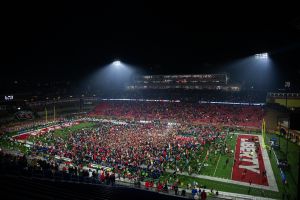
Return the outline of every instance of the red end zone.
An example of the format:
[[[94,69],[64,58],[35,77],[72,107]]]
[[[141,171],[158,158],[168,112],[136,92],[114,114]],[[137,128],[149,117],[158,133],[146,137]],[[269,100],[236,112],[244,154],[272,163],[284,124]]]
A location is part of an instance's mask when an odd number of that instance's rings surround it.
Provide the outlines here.
[[[258,137],[251,135],[239,135],[237,139],[236,149],[235,154],[235,162],[233,167],[232,180],[240,181],[250,183],[268,186],[268,183],[265,171],[264,161],[263,160],[261,148]]]

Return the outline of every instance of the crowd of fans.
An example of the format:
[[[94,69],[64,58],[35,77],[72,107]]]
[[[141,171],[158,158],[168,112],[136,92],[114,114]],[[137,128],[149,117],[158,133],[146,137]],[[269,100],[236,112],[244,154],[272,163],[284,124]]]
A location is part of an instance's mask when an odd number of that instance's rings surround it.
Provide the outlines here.
[[[0,150],[0,172],[3,173],[11,172],[16,173],[20,173],[24,175],[42,175],[50,178],[55,177],[63,177],[67,179],[74,178],[89,178],[89,181],[101,182],[105,182],[105,183],[114,185],[115,181],[115,174],[111,172],[105,172],[104,178],[100,178],[99,173],[104,172],[103,169],[97,171],[93,171],[89,169],[78,168],[77,166],[69,166],[65,165],[63,161],[59,160],[54,160],[52,159],[48,160],[43,157],[36,156],[30,155],[26,155],[14,152],[8,152]]]
[[[7,174],[7,173],[26,176],[40,178],[44,178],[67,181],[81,182],[97,184],[104,184],[114,186],[116,182],[116,180],[120,180],[120,176],[111,171],[107,171],[103,168],[99,169],[99,170],[83,169],[76,166],[67,166],[60,162],[55,162],[46,160],[40,157],[28,156],[14,152],[8,152],[0,150],[0,174]],[[211,189],[210,193],[205,192],[206,186],[204,185],[200,185],[196,182],[187,185],[187,187],[181,189],[181,195],[179,192],[178,182],[171,185],[166,182],[158,182],[154,185],[154,181],[145,181],[143,188],[154,191],[161,192],[169,193],[171,189],[172,193],[176,195],[187,196],[186,189],[191,189],[191,194],[190,194],[193,199],[198,199],[200,195],[200,198],[204,200],[206,199],[207,195],[218,195],[218,191]],[[141,187],[140,182],[139,181],[135,182],[135,187]]]
[[[2,170],[15,169],[24,170],[26,167],[26,172],[38,171],[53,176],[58,173],[67,174],[71,176],[89,177],[96,181],[110,184],[114,184],[116,178],[127,178],[135,182],[143,181],[148,178],[152,180],[157,180],[169,169],[177,171],[187,171],[190,173],[199,172],[201,162],[199,162],[199,155],[207,152],[202,148],[209,147],[209,151],[219,153],[224,153],[228,146],[214,141],[218,140],[223,141],[226,136],[228,131],[222,130],[213,126],[193,125],[173,125],[150,123],[145,124],[139,123],[116,124],[108,122],[102,122],[95,124],[93,128],[88,128],[71,132],[65,137],[55,135],[53,131],[43,136],[42,140],[37,136],[32,136],[33,146],[26,155],[10,156],[10,154],[0,154]],[[103,166],[109,166],[112,171],[106,171],[102,168],[93,171],[83,166],[91,166],[96,164]],[[156,185],[158,191],[166,191],[168,182],[163,182],[159,181]],[[180,183],[179,178],[171,185],[177,194]],[[146,188],[153,187],[153,182],[146,181]],[[67,161],[57,160],[57,157],[69,159]],[[189,184],[187,188],[192,189]]]
[[[123,101],[112,101],[108,102],[101,102],[90,114],[93,116],[108,116],[139,120],[174,120],[179,123],[198,123],[215,124],[233,126],[242,126],[259,128],[264,114],[264,109],[260,106],[231,105],[213,104],[185,103],[181,102],[180,103],[158,102],[145,102]]]
[[[57,137],[51,132],[43,136],[43,141],[37,137],[33,138],[34,145],[30,152],[35,155],[48,154],[50,159],[56,156],[62,157],[70,159],[75,166],[83,167],[83,165],[98,164],[111,167],[116,173],[121,175],[130,179],[149,178],[157,179],[168,169],[192,172],[199,172],[201,162],[199,162],[199,155],[204,154],[203,148],[218,139],[223,141],[227,134],[220,129],[210,126],[195,126],[189,125],[171,126],[159,124],[139,124],[135,123],[118,125],[110,123],[99,123],[94,127],[72,132],[65,138]],[[225,151],[226,145],[216,144],[210,147],[212,152],[220,153]]]
[[[15,114],[16,118],[19,120],[30,120],[34,119],[34,114],[30,111],[20,111],[16,113]]]

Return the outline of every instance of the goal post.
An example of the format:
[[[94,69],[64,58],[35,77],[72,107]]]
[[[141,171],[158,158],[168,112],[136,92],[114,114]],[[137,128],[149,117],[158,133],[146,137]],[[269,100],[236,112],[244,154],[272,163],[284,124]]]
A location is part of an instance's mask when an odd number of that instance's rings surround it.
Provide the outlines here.
[[[261,129],[262,133],[262,144],[263,148],[266,148],[267,146],[265,142],[266,138],[266,123],[264,118],[262,121],[262,127],[261,125],[262,131]]]

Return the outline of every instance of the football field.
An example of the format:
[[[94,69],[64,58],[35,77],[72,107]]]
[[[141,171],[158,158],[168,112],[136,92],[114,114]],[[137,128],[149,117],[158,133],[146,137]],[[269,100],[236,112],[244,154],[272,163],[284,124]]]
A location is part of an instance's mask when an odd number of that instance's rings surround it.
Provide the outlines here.
[[[199,185],[208,188],[226,192],[246,194],[275,198],[280,198],[282,193],[288,191],[282,185],[274,157],[262,147],[262,137],[259,135],[252,135],[235,132],[227,134],[225,138],[218,138],[213,142],[219,144],[226,144],[227,152],[217,152],[207,144],[198,151],[190,152],[190,160],[181,159],[175,166],[171,163],[166,168],[166,173],[154,182],[162,181],[166,181],[170,184],[174,183],[178,178],[180,181],[180,185],[183,189],[196,182]],[[85,128],[92,129],[95,123],[91,122],[84,122],[79,124],[74,124],[71,126],[58,129],[53,132],[52,136],[67,139],[67,135],[72,132]],[[47,134],[36,137],[29,137],[27,141],[31,142],[42,141],[47,139]],[[176,179],[173,175],[176,166],[182,169],[176,172]],[[22,147],[22,145],[13,147]]]

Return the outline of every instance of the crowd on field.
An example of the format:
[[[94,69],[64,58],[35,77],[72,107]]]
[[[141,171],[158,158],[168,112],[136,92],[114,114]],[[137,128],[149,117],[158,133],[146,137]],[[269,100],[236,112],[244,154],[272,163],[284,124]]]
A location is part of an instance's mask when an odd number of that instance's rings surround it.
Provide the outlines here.
[[[111,167],[116,173],[121,174],[129,179],[148,178],[158,179],[168,169],[184,171],[191,173],[195,172],[199,173],[203,162],[202,157],[208,159],[209,155],[203,148],[209,148],[209,152],[214,154],[225,153],[229,151],[229,147],[224,143],[219,142],[225,139],[227,132],[218,128],[211,126],[206,126],[182,125],[172,126],[152,123],[148,124],[135,123],[121,124],[117,125],[112,123],[98,123],[93,127],[68,133],[66,137],[55,136],[55,132],[51,132],[43,136],[43,140],[35,136],[34,145],[31,150],[31,154],[48,154],[50,159],[56,156],[62,157],[70,159],[72,164],[81,168],[85,165],[97,164]]]

